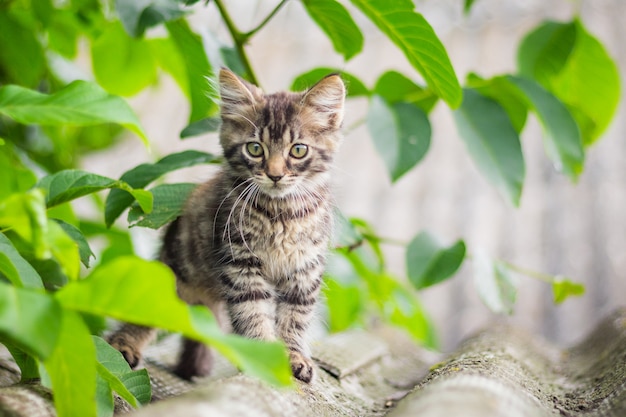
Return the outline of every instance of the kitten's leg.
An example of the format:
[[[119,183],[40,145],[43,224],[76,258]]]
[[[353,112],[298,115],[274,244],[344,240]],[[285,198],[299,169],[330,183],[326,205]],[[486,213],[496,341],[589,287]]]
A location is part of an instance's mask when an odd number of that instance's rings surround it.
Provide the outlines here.
[[[195,376],[205,376],[209,374],[212,368],[213,362],[213,356],[211,351],[204,343],[191,339],[183,338],[183,343],[178,362],[174,370],[174,373],[183,379],[190,380]]]
[[[276,317],[276,322],[279,335],[284,341],[289,351],[292,372],[297,379],[308,383],[313,379],[314,371],[314,365],[308,354],[308,347],[306,341],[306,333],[313,316],[315,304],[318,296],[321,283],[321,276],[317,275],[310,277],[300,273],[290,279],[283,280],[280,285]]]
[[[125,323],[114,333],[108,337],[109,344],[116,349],[121,352],[125,359],[129,364],[131,368],[135,368],[139,363],[141,359],[141,352],[145,346],[153,340],[156,335],[156,329],[127,323]]]

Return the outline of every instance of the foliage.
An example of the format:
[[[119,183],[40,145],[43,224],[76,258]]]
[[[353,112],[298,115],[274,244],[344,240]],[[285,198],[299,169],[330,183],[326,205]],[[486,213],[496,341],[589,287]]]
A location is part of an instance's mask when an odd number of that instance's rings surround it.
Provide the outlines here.
[[[98,337],[106,317],[177,331],[213,346],[244,371],[276,384],[287,384],[291,373],[281,345],[256,342],[220,333],[210,312],[202,307],[188,307],[176,297],[172,272],[162,265],[137,258],[127,229],[114,225],[126,210],[130,226],[158,228],[177,216],[192,184],[152,184],[171,171],[199,164],[219,163],[220,157],[191,150],[165,156],[154,163],[142,164],[113,179],[78,169],[81,154],[113,145],[125,128],[148,144],[148,138],[132,109],[121,96],[131,96],[151,86],[163,72],[172,77],[191,103],[188,126],[181,126],[181,138],[215,131],[219,124],[213,69],[225,64],[257,85],[257,78],[244,47],[288,2],[283,0],[254,29],[239,31],[223,1],[203,2],[191,0],[69,0],[0,0],[0,169],[3,174],[0,191],[0,340],[10,351],[26,379],[41,377],[53,390],[58,415],[112,415],[114,391],[136,407],[150,400],[150,385],[146,371],[131,371],[121,356]],[[569,22],[546,22],[529,32],[518,48],[518,71],[486,79],[471,73],[462,87],[441,41],[410,0],[350,0],[350,5],[334,0],[302,0],[301,6],[347,62],[364,49],[364,36],[352,15],[362,12],[403,54],[416,73],[385,72],[369,87],[355,74],[341,73],[349,85],[348,98],[366,97],[369,104],[363,119],[393,182],[398,181],[427,155],[431,138],[430,113],[440,99],[452,110],[459,134],[480,171],[510,205],[519,206],[526,168],[519,140],[529,113],[534,113],[544,128],[545,152],[555,166],[574,182],[584,169],[585,150],[597,140],[613,118],[619,99],[618,69],[601,44],[577,18]],[[382,245],[399,243],[379,236],[364,220],[339,217],[337,238],[327,271],[325,291],[330,330],[337,331],[365,321],[372,314],[404,328],[429,347],[437,346],[436,335],[415,291],[451,278],[468,256],[463,239],[446,246],[426,232],[420,232],[406,247],[407,281],[393,276],[387,270]],[[496,312],[511,313],[517,290],[516,272],[550,283],[557,304],[585,289],[570,280],[526,270],[483,253],[473,254],[476,288],[486,305]],[[233,39],[232,46],[203,41],[185,18],[200,7],[210,7],[220,15]],[[311,69],[293,79],[292,89],[301,90],[337,68],[322,67]],[[77,198],[90,198],[103,217],[90,221],[75,214],[73,204]],[[96,236],[106,243],[94,267],[91,243]],[[74,63],[85,55],[90,58],[93,74],[83,74]],[[470,14],[474,0],[465,0],[458,5]],[[109,190],[104,203],[99,195],[102,190]]]

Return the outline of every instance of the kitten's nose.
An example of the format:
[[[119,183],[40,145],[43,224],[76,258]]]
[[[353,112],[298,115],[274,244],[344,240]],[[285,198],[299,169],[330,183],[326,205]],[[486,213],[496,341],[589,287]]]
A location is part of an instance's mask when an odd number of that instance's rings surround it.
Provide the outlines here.
[[[267,174],[268,178],[269,178],[275,183],[276,183],[282,179],[284,175],[273,175]]]

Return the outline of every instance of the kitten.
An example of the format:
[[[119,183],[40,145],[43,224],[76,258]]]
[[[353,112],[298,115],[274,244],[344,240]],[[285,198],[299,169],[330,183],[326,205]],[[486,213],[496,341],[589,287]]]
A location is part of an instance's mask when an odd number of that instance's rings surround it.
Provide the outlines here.
[[[198,187],[191,195],[181,216],[170,225],[165,233],[160,259],[175,272],[179,296],[189,304],[203,304],[211,309],[222,327],[244,336],[267,341],[282,339],[287,347],[294,376],[303,382],[311,382],[314,372],[313,363],[308,355],[305,335],[319,294],[332,225],[332,204],[329,188],[331,177],[330,168],[341,138],[339,130],[343,119],[345,88],[339,75],[329,75],[305,92],[267,94],[223,68],[218,76],[222,101],[220,140],[226,162],[214,178]],[[175,372],[185,379],[208,374],[211,367],[211,354],[203,343],[185,339]],[[126,324],[110,338],[111,344],[123,353],[132,367],[138,364],[142,348],[155,335],[152,329]]]

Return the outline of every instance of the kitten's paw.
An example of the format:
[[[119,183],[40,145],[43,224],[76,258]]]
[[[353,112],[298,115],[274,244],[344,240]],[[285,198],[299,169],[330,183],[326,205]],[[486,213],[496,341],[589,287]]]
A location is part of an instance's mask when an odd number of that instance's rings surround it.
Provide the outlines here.
[[[291,351],[290,354],[290,361],[293,375],[298,379],[306,383],[310,383],[314,376],[314,365],[313,361],[309,358],[304,356],[301,352]]]
[[[141,355],[140,351],[136,349],[133,345],[128,342],[127,338],[122,335],[113,335],[108,341],[110,345],[120,352],[131,368],[133,369],[137,367],[141,359]]]

